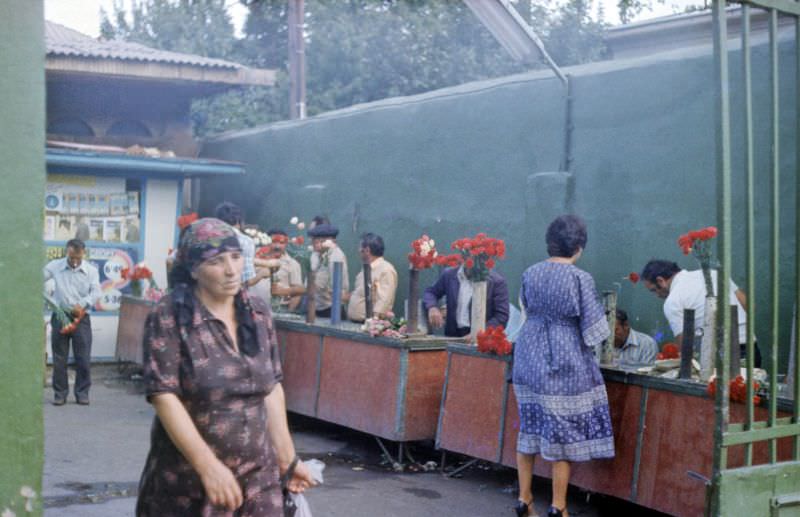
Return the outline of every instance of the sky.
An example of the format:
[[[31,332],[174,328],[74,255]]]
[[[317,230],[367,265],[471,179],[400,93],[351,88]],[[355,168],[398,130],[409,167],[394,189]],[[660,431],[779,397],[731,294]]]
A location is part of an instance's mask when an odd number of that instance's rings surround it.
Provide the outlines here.
[[[83,33],[95,37],[99,35],[100,9],[104,8],[107,13],[113,13],[114,0],[45,0],[45,16],[47,20],[59,23]],[[662,4],[655,0],[653,9],[643,13],[636,20],[642,20],[671,14],[682,11],[686,6],[701,4],[703,0],[664,0]],[[227,4],[234,23],[240,32],[247,10],[239,0],[227,0]],[[618,23],[616,4],[617,0],[593,0],[594,4],[592,11],[596,11],[598,2],[603,3],[606,21],[612,24]],[[126,6],[130,4],[130,0],[116,0]]]

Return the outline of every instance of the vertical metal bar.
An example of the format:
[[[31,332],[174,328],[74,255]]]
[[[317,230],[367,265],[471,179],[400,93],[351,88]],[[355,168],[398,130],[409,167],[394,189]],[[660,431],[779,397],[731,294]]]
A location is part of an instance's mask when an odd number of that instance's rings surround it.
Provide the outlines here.
[[[640,402],[640,410],[637,431],[636,446],[634,460],[634,465],[632,477],[630,501],[636,502],[638,497],[638,483],[640,476],[640,472],[641,460],[646,420],[647,406],[649,391],[647,387],[643,387]]]
[[[777,358],[779,339],[779,283],[780,279],[779,262],[780,245],[779,224],[780,203],[779,152],[779,102],[778,49],[778,11],[772,8],[769,12],[769,38],[771,73],[770,74],[772,110],[772,188],[771,219],[771,301],[770,305],[771,315],[771,335],[769,379],[770,388],[769,393],[769,414],[768,425],[771,427],[775,425],[777,417],[777,371],[778,365]],[[770,463],[777,463],[777,441],[773,439],[769,443],[769,453]]]
[[[365,319],[373,318],[373,295],[371,287],[372,286],[371,263],[367,262],[362,263],[363,271],[364,292],[365,302]]]
[[[343,263],[338,261],[333,262],[333,267],[332,291],[330,313],[330,321],[331,325],[337,325],[341,323],[341,306],[342,294],[341,290],[343,281],[342,277],[343,273]]]
[[[727,451],[722,445],[723,434],[726,430],[729,419],[728,395],[729,396],[727,360],[730,320],[730,312],[724,309],[729,305],[730,285],[729,281],[730,275],[731,196],[730,181],[730,134],[729,101],[726,4],[726,0],[714,0],[712,5],[713,21],[716,102],[715,107],[717,121],[716,144],[717,204],[717,214],[719,230],[718,255],[721,265],[718,277],[718,285],[717,322],[719,331],[715,337],[718,341],[717,352],[717,394],[715,402],[715,422],[712,481],[714,485],[712,490],[711,513],[718,513],[721,506],[719,483],[721,472],[727,466]]]
[[[741,360],[739,338],[738,305],[730,305],[728,309],[730,313],[731,322],[730,333],[730,346],[729,369],[731,378],[735,378],[740,375],[741,364]]]
[[[795,17],[795,65],[796,77],[795,81],[796,93],[796,133],[795,137],[796,153],[795,176],[796,185],[795,240],[795,300],[794,305],[796,311],[800,310],[800,176],[798,172],[800,168],[800,17]],[[795,362],[794,366],[793,407],[794,422],[800,421],[800,382],[797,381],[800,374],[800,352],[798,332],[795,330],[794,357]],[[794,461],[800,460],[800,435],[795,435],[794,440]]]
[[[572,122],[573,102],[573,86],[567,75],[564,81],[566,98],[565,103],[564,145],[563,154],[560,170],[566,172],[570,170],[572,159],[571,151],[572,149],[572,140],[573,126]]]
[[[315,323],[316,313],[316,273],[313,268],[309,268],[306,284],[307,284],[306,295],[307,304],[306,315],[306,323],[311,324]]]
[[[682,339],[680,362],[679,378],[684,379],[692,379],[692,361],[694,349],[695,333],[695,309],[684,309],[684,313]]]
[[[443,448],[441,441],[443,420],[445,412],[445,407],[447,399],[449,380],[449,374],[451,370],[453,351],[448,347],[446,354],[447,354],[447,360],[444,381],[442,391],[437,422],[437,428],[435,442],[435,448]],[[444,457],[443,462],[444,464]]]
[[[745,137],[744,158],[746,170],[746,187],[745,191],[746,201],[746,294],[751,297],[746,307],[747,319],[746,364],[747,394],[745,430],[751,430],[754,419],[754,412],[752,383],[754,362],[755,320],[755,257],[754,190],[753,136],[752,93],[752,77],[750,39],[751,22],[749,4],[744,4],[742,10],[742,46],[745,112]],[[745,465],[752,466],[752,442],[745,445]]]
[[[603,291],[603,297],[608,323],[610,331],[609,338],[604,341],[600,347],[599,360],[601,364],[613,364],[615,356],[614,337],[616,325],[617,291]],[[595,352],[597,355],[597,348]]]
[[[502,409],[500,417],[500,424],[498,434],[498,441],[497,454],[495,462],[499,464],[502,463],[505,443],[505,438],[506,422],[508,410],[509,388],[509,383],[503,381],[502,398]],[[508,369],[513,366],[510,361],[504,361],[504,378],[508,375]]]
[[[407,329],[409,334],[413,334],[418,332],[419,311],[418,309],[419,291],[419,270],[412,268],[409,271],[409,289],[407,313],[408,324]]]

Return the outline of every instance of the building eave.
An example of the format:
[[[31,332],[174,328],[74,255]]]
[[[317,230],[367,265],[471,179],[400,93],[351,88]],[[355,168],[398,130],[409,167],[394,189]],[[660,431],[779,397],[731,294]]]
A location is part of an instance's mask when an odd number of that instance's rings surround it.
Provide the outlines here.
[[[273,86],[275,82],[276,72],[268,69],[205,67],[187,64],[163,63],[148,61],[138,61],[107,59],[98,59],[60,56],[48,56],[45,67],[48,74],[64,74],[140,80],[165,81],[188,83],[207,83],[232,86]]]
[[[74,174],[87,174],[103,176],[121,176],[136,173],[145,176],[178,179],[184,178],[241,175],[245,173],[245,166],[243,163],[202,159],[170,158],[157,158],[144,156],[47,148],[46,153],[47,173]]]

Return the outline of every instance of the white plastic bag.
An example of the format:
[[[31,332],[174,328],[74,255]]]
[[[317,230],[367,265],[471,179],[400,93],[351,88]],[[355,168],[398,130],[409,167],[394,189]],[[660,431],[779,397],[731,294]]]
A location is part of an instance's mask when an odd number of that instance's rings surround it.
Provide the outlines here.
[[[291,498],[297,508],[294,517],[313,517],[310,508],[310,506],[306,498],[303,494],[298,494],[290,493]],[[309,469],[314,480],[319,484],[323,484],[323,471],[325,468],[325,463],[317,459],[311,459],[303,462]]]

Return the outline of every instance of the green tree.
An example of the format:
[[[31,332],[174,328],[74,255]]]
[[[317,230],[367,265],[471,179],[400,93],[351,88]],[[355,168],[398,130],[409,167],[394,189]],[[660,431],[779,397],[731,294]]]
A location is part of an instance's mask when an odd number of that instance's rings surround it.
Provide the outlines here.
[[[115,2],[112,13],[101,12],[101,37],[108,39],[120,39],[139,43],[160,49],[234,61],[264,68],[284,68],[283,62],[277,63],[268,62],[252,52],[253,46],[249,41],[236,38],[233,24],[227,9],[230,0],[141,0],[134,3],[130,11],[126,11],[120,2]],[[273,88],[255,87],[233,89],[209,98],[198,99],[193,102],[191,113],[195,134],[199,136],[237,128],[250,127],[288,117],[288,91],[284,74],[279,73],[277,85]]]
[[[120,2],[115,2],[112,16],[101,9],[101,37],[108,39],[120,39],[136,42],[159,49],[217,58],[229,58],[235,55],[236,41],[233,24],[226,8],[226,0],[142,0],[133,2],[130,13],[125,11]]]
[[[306,54],[307,111],[309,115],[392,96],[411,95],[444,87],[528,70],[531,66],[515,62],[461,0],[306,0],[304,33]],[[226,6],[232,0],[139,0],[127,14],[118,3],[112,15],[102,14],[102,36],[129,40],[164,49],[232,60],[254,67],[278,69],[280,78],[276,87],[240,89],[194,103],[192,116],[197,135],[247,127],[288,117],[288,83],[286,76],[288,53],[287,0],[239,0],[249,7],[243,37],[237,40]],[[515,4],[541,38],[558,65],[563,66],[600,59],[605,55],[604,34],[606,24],[589,16],[590,0],[570,0],[556,7],[546,0],[520,0]],[[620,0],[618,7],[627,16],[653,0]]]

